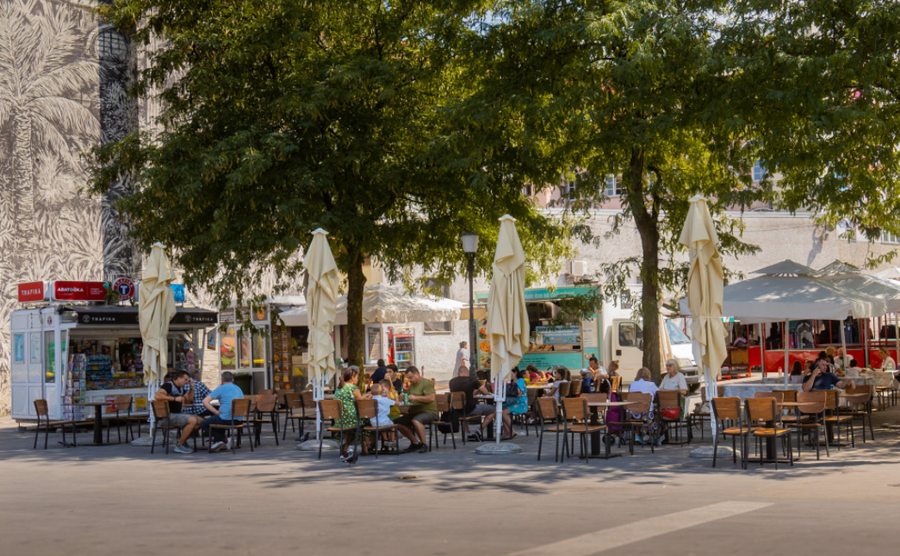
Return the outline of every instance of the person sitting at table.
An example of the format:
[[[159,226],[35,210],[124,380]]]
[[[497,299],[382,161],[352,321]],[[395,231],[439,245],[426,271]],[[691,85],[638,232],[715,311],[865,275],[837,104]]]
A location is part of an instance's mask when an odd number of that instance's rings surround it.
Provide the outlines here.
[[[847,378],[860,378],[860,372],[864,371],[859,367],[856,359],[850,359],[849,365],[844,374]]]
[[[182,433],[174,448],[175,452],[184,454],[194,452],[191,448],[187,447],[186,443],[201,421],[199,417],[183,413],[183,405],[185,401],[185,386],[189,377],[187,371],[171,371],[164,376],[166,381],[155,394],[154,399],[168,401],[169,413],[168,417],[159,422],[168,426],[182,429]]]
[[[183,413],[204,418],[213,414],[203,406],[202,402],[211,391],[204,383],[199,380],[202,378],[202,371],[196,370],[190,374],[187,391],[186,399],[191,401],[183,406]]]
[[[394,391],[399,393],[403,391],[404,384],[404,380],[399,374],[399,370],[396,364],[388,364],[387,367],[387,377],[391,382]]]
[[[531,383],[542,382],[545,378],[543,373],[537,369],[536,365],[530,364],[526,366],[525,372],[527,377]]]
[[[556,380],[552,384],[549,391],[544,394],[547,396],[554,397],[560,403],[560,385],[568,381],[567,377],[568,375],[568,371],[565,367],[561,366],[555,370]]]
[[[394,419],[391,414],[394,409],[397,408],[397,414],[399,417],[399,409],[397,406],[397,401],[390,396],[391,387],[390,382],[385,379],[382,383],[377,383],[373,384],[369,393],[377,405],[377,414],[375,419],[370,419],[371,426],[381,427],[393,425]],[[385,448],[393,448],[394,445],[387,446],[388,442],[396,442],[392,431],[385,431],[381,433],[384,440]],[[387,386],[384,386],[383,382],[387,382]]]
[[[585,368],[580,371],[581,376],[582,386],[582,393],[592,393],[593,391],[594,378],[593,374],[589,368]]]
[[[634,392],[650,394],[652,399],[654,399],[659,389],[652,381],[650,370],[645,367],[643,367],[637,372],[635,381],[632,382],[629,387],[629,392]],[[652,408],[652,401],[651,403],[651,410]]]
[[[354,365],[343,370],[341,374],[341,381],[339,389],[334,392],[334,399],[342,401],[342,408],[341,419],[335,422],[336,427],[355,427],[360,424],[355,402],[369,397],[361,393],[357,385],[359,380],[359,367]],[[356,455],[350,447],[350,442],[354,439],[355,431],[345,432],[343,437],[344,443],[342,450],[342,460],[352,463],[356,461]],[[367,451],[365,439],[370,438],[371,434],[363,432],[363,450]],[[364,419],[363,425],[367,424]]]
[[[406,451],[425,453],[429,451],[426,443],[425,426],[438,418],[434,384],[429,380],[425,380],[415,366],[411,366],[406,369],[406,377],[409,383],[409,391],[408,400],[410,404],[408,412],[395,421],[400,431],[411,443]]]
[[[619,365],[619,360],[614,360],[610,362],[607,372],[609,378],[613,378],[621,376],[618,371]]]
[[[665,390],[676,390],[680,392],[682,396],[686,396],[689,390],[684,375],[681,373],[680,368],[676,359],[669,359],[666,363],[666,368],[667,374],[663,376],[659,388]]]
[[[209,429],[212,424],[229,424],[232,419],[232,400],[244,398],[243,392],[234,382],[234,376],[229,370],[222,373],[220,386],[207,394],[202,400],[202,406],[212,415],[201,422],[200,426],[211,438],[210,452],[216,452],[224,450],[231,450],[232,438],[226,438],[226,431],[222,428]],[[219,400],[218,408],[212,405],[212,400]]]
[[[604,378],[608,378],[609,375],[606,369],[599,365],[599,362],[596,356],[592,355],[588,361],[588,368],[591,372],[594,383],[597,383],[600,379]]]
[[[882,359],[881,366],[876,370],[883,371],[892,371],[898,369],[895,360],[891,356],[889,351],[886,348],[882,347],[878,351],[879,355]]]
[[[830,372],[830,365],[826,359],[818,359],[813,370],[804,376],[804,380],[802,386],[803,391],[808,392],[814,390],[827,390],[835,387],[843,389],[849,386],[855,389],[855,382],[851,380],[840,380],[834,373]]]
[[[463,411],[465,416],[482,416],[483,418],[479,429],[471,433],[469,437],[470,440],[479,442],[483,440],[483,431],[487,430],[494,419],[496,411],[493,405],[476,403],[475,393],[490,397],[491,393],[485,386],[480,386],[480,381],[475,377],[469,377],[470,372],[468,368],[461,366],[458,370],[458,375],[449,382],[450,393],[464,392],[466,403]],[[503,419],[504,439],[511,436],[511,422],[508,407],[503,407]],[[465,423],[468,433],[468,422]]]
[[[379,383],[384,379],[387,374],[388,370],[385,364],[383,359],[377,359],[377,367],[371,375],[370,379],[373,385]]]
[[[520,370],[516,367],[512,376],[511,382],[515,381],[519,391],[519,397],[509,398],[504,402],[511,415],[525,415],[528,411],[528,400],[527,387],[524,379],[526,375],[526,371]]]

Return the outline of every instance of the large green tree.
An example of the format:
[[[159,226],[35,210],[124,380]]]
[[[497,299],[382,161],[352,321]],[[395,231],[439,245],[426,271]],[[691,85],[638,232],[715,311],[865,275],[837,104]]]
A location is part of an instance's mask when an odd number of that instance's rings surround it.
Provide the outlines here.
[[[118,205],[132,218],[137,238],[142,247],[159,240],[172,247],[187,284],[206,287],[220,300],[240,299],[270,268],[285,276],[300,272],[296,254],[309,244],[311,231],[320,226],[330,232],[337,262],[348,278],[349,360],[360,365],[363,359],[362,317],[363,263],[374,256],[396,276],[417,264],[427,275],[448,278],[464,267],[459,234],[469,229],[482,233],[479,268],[489,268],[499,217],[506,212],[516,217],[535,271],[542,272],[565,250],[574,228],[562,219],[541,214],[521,193],[523,175],[501,172],[485,163],[485,156],[455,134],[446,112],[458,99],[467,96],[473,84],[462,79],[464,66],[471,59],[461,46],[473,38],[483,8],[480,1],[264,0],[182,2],[163,0],[120,0],[101,8],[101,15],[139,44],[152,48],[149,67],[139,78],[135,93],[147,97],[157,90],[162,104],[159,133],[134,135],[96,150],[93,183],[99,191],[121,174],[132,175],[136,192]]]
[[[589,208],[607,197],[607,181],[614,182],[624,210],[614,220],[614,232],[626,221],[633,222],[640,236],[641,254],[607,265],[609,291],[621,289],[629,275],[640,277],[645,346],[658,346],[658,306],[664,291],[682,291],[686,274],[677,241],[692,194],[706,195],[719,227],[722,253],[739,256],[758,249],[740,241],[741,223],[726,216],[725,211],[765,202],[790,209],[809,208],[826,221],[850,216],[870,230],[897,224],[885,222],[898,203],[893,191],[897,157],[896,122],[898,7],[886,2],[774,2],[759,0],[578,0],[513,0],[498,2],[492,22],[482,34],[481,49],[492,65],[477,92],[467,100],[461,121],[483,112],[492,129],[508,130],[507,120],[526,122],[517,134],[495,133],[496,153],[509,143],[526,152],[529,144],[540,145],[523,162],[557,170],[576,186],[567,205]],[[662,367],[659,349],[644,349],[644,364],[658,377]],[[770,172],[761,182],[752,180],[752,165],[760,159]],[[772,177],[777,173],[784,175],[774,188]]]
[[[568,207],[590,209],[607,196],[607,180],[616,185],[623,207],[612,228],[616,231],[626,219],[634,222],[641,239],[641,254],[606,266],[608,293],[622,288],[631,275],[642,281],[640,308],[644,324],[644,363],[658,378],[661,368],[659,344],[658,313],[662,290],[676,290],[683,281],[684,266],[677,264],[678,237],[692,194],[706,195],[719,223],[724,253],[741,254],[755,249],[739,241],[739,224],[723,215],[725,207],[744,206],[770,195],[767,186],[753,183],[749,175],[751,160],[743,138],[725,128],[722,114],[708,115],[706,102],[722,75],[713,45],[719,16],[713,3],[625,1],[552,2],[539,0],[503,2],[492,27],[483,34],[483,48],[494,63],[489,75],[461,112],[487,112],[501,129],[510,112],[534,124],[514,138],[519,145],[536,144],[538,156],[524,158],[529,163],[553,168],[576,186],[567,199]],[[509,135],[498,135],[502,143]]]

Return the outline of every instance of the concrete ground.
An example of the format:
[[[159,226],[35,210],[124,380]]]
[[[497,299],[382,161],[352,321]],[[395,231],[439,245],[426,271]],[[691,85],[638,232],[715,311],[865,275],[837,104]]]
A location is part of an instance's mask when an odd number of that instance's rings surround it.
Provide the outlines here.
[[[150,555],[207,554],[279,555],[482,554],[486,555],[695,554],[888,554],[900,538],[895,526],[900,493],[900,457],[897,431],[884,424],[900,422],[900,407],[876,414],[876,440],[845,449],[817,462],[808,452],[793,468],[752,465],[746,472],[727,460],[712,470],[710,460],[689,458],[692,447],[665,446],[652,455],[648,447],[612,460],[553,462],[552,449],[536,462],[537,438],[518,435],[521,455],[476,456],[473,444],[421,454],[361,458],[357,467],[347,467],[333,451],[317,462],[315,453],[299,452],[291,441],[277,448],[270,433],[256,452],[175,454],[127,445],[32,450],[33,435],[19,432],[12,420],[0,420],[0,537],[4,554]]]

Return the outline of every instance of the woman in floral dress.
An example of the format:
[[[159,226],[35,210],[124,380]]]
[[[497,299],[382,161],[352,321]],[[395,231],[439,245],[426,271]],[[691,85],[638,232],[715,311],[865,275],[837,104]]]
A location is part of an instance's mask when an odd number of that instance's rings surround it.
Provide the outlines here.
[[[336,426],[345,427],[357,427],[360,423],[355,402],[366,398],[366,396],[362,395],[357,386],[359,378],[359,370],[355,365],[343,370],[341,387],[335,393],[334,398],[342,402],[342,418],[336,422]],[[345,431],[344,438],[344,445],[341,452],[347,456],[347,448],[356,433],[351,431],[349,434]],[[369,422],[365,422],[361,424],[364,426]],[[369,435],[363,434],[364,439]]]

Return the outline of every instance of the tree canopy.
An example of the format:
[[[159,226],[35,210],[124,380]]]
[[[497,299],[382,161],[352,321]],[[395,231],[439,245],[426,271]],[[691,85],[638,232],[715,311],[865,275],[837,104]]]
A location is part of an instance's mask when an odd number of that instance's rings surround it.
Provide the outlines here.
[[[740,256],[758,249],[740,241],[741,223],[726,216],[726,209],[746,209],[761,201],[791,210],[807,208],[826,221],[850,217],[867,229],[896,225],[888,217],[897,207],[893,193],[897,161],[896,119],[898,7],[889,2],[671,0],[577,1],[500,1],[482,45],[493,65],[481,87],[467,100],[469,112],[486,111],[503,120],[511,111],[526,121],[535,120],[529,139],[546,141],[553,147],[526,162],[569,173],[581,208],[590,208],[610,193],[620,196],[623,210],[614,220],[614,232],[626,219],[634,222],[641,239],[641,254],[606,266],[608,293],[622,288],[627,276],[640,276],[645,345],[658,345],[658,306],[663,290],[678,292],[685,282],[686,267],[678,262],[678,238],[693,194],[705,195],[719,227],[722,254]],[[643,362],[657,377],[662,367],[659,350],[646,349]],[[752,166],[760,160],[769,173],[763,180],[753,180]]]
[[[500,215],[514,215],[536,272],[545,272],[567,248],[576,226],[538,211],[521,192],[524,176],[491,168],[451,126],[448,111],[472,86],[462,79],[467,43],[477,31],[472,24],[485,10],[480,1],[421,2],[268,0],[264,2],[210,0],[189,5],[163,0],[122,0],[101,8],[102,16],[149,50],[150,66],[138,77],[135,94],[161,101],[160,130],[145,132],[95,150],[93,185],[99,190],[121,173],[132,175],[136,191],[119,205],[133,219],[134,231],[142,247],[159,240],[172,247],[187,284],[204,286],[223,302],[242,297],[267,268],[286,276],[301,271],[295,255],[309,244],[312,230],[321,227],[329,232],[338,265],[348,276],[349,360],[362,365],[362,322],[363,262],[368,257],[377,258],[394,276],[417,264],[430,277],[448,278],[464,268],[459,233],[469,230],[482,234],[479,268],[489,268]]]

